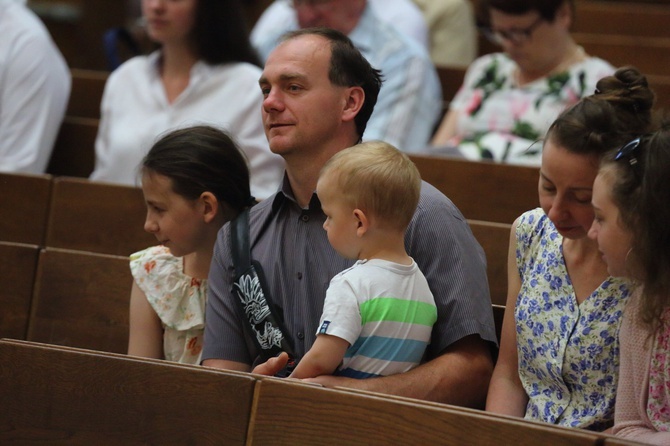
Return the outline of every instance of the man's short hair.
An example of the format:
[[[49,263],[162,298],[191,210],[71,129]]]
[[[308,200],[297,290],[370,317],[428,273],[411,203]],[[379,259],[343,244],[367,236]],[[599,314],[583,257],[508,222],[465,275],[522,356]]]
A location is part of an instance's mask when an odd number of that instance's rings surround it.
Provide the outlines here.
[[[417,168],[407,155],[389,144],[381,141],[368,141],[343,150],[334,155],[322,168],[321,175],[332,174],[338,189],[344,200],[353,207],[362,210],[376,219],[381,226],[404,231],[409,224],[416,210],[420,196],[421,178]]]
[[[374,109],[383,80],[381,71],[373,68],[352,42],[345,34],[333,29],[322,27],[315,27],[296,30],[285,33],[281,38],[282,42],[304,35],[316,35],[327,39],[331,45],[331,56],[329,72],[329,79],[333,84],[344,87],[358,86],[363,89],[365,96],[363,106],[355,118],[356,130],[361,141],[368,121]]]

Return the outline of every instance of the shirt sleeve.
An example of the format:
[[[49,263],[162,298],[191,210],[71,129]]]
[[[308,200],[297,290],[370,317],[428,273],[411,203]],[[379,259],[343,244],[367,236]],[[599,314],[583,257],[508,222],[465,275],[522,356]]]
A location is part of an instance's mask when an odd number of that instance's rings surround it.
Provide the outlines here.
[[[330,285],[326,293],[323,312],[320,320],[319,327],[316,334],[326,334],[338,337],[345,340],[351,345],[355,343],[361,332],[361,318],[359,306],[355,290],[350,282],[342,275],[337,275],[331,280]]]
[[[3,63],[6,67],[1,79],[2,83],[0,94],[0,171],[32,173],[44,173],[46,169],[66,108],[71,86],[71,80],[68,68],[60,53],[48,36],[30,35],[18,35],[13,41],[10,52]]]

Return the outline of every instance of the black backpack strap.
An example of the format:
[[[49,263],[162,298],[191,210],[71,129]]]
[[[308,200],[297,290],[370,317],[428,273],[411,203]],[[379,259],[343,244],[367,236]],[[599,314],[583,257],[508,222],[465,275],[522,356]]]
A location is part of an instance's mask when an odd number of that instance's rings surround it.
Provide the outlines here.
[[[272,304],[267,285],[260,264],[251,260],[249,229],[249,209],[245,209],[236,219],[231,222],[230,231],[231,252],[235,269],[235,279],[233,287],[233,294],[237,297],[243,312],[249,323],[254,341],[258,348],[263,361],[275,356],[282,352],[288,352],[291,362],[295,358],[290,337],[286,333],[278,313]]]

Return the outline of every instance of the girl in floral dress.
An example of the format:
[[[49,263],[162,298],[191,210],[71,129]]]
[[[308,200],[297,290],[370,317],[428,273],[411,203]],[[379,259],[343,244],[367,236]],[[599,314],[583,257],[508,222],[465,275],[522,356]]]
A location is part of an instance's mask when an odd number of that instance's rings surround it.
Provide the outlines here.
[[[618,334],[622,311],[630,292],[625,281],[610,277],[595,242],[586,237],[594,216],[591,204],[592,189],[601,156],[610,149],[650,126],[653,96],[644,77],[634,69],[624,68],[598,82],[597,94],[586,98],[562,114],[552,125],[545,139],[539,181],[540,208],[525,213],[516,220],[511,231],[508,267],[508,297],[501,338],[500,353],[491,381],[486,406],[487,410],[565,426],[604,430],[612,426],[619,360]]]
[[[253,202],[250,193],[248,168],[244,157],[228,135],[212,127],[199,126],[174,131],[162,137],[151,149],[142,162],[142,187],[147,207],[145,230],[155,235],[160,244],[130,255],[130,267],[134,280],[130,301],[130,325],[128,355],[133,355],[199,365],[202,348],[208,272],[218,231],[221,227]]]
[[[611,275],[629,277],[638,285],[625,310],[620,335],[621,362],[613,431],[615,435],[650,444],[670,445],[670,205],[670,132],[666,130],[633,140],[604,160],[594,185],[593,200],[595,219],[589,234],[597,243]]]
[[[468,69],[461,87],[451,102],[449,109],[432,141],[434,152],[454,153],[454,148],[466,158],[474,160],[492,160],[517,164],[540,165],[542,144],[537,143],[560,113],[583,97],[591,95],[598,80],[613,73],[614,69],[607,61],[589,55],[571,38],[570,29],[575,14],[572,0],[488,0],[484,3],[489,14],[490,28],[484,29],[487,37],[502,48],[503,52],[487,54],[474,61]]]

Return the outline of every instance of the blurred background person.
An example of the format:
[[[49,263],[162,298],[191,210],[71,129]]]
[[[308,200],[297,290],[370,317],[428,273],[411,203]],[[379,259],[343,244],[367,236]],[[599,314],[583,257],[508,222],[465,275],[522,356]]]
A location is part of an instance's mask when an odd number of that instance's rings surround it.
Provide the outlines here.
[[[363,139],[385,141],[406,152],[415,152],[425,149],[441,113],[441,89],[435,68],[426,49],[378,17],[371,3],[365,0],[294,0],[290,2],[281,2],[283,8],[291,6],[293,20],[286,20],[266,32],[256,34],[253,43],[263,61],[277,44],[281,35],[288,31],[313,27],[325,27],[337,30],[347,35],[373,67],[382,71],[384,80],[375,109],[368,123]]]
[[[100,127],[95,146],[96,154],[95,169],[91,176],[92,180],[135,185],[138,179],[138,167],[141,160],[160,134],[171,129],[198,124],[208,124],[227,130],[248,158],[251,175],[252,193],[256,198],[265,198],[276,191],[283,171],[283,160],[270,152],[263,128],[260,111],[263,98],[257,83],[261,72],[257,57],[249,41],[242,6],[238,0],[184,0],[178,1],[142,0],[142,10],[147,32],[150,38],[159,45],[159,49],[147,56],[137,56],[124,63],[109,76],[102,99]]]
[[[0,171],[38,174],[45,172],[69,99],[71,84],[69,68],[43,23],[25,5],[25,0],[0,0]]]
[[[482,0],[484,11],[488,12],[490,27],[483,30],[490,39],[502,47],[503,52],[488,54],[477,59],[467,70],[463,84],[451,103],[448,111],[432,140],[432,147],[428,152],[454,154],[473,160],[490,160],[520,164],[540,165],[542,144],[533,144],[546,133],[550,125],[562,111],[582,98],[593,93],[598,80],[613,73],[614,69],[607,61],[589,55],[572,39],[570,32],[574,11],[573,0]]]

